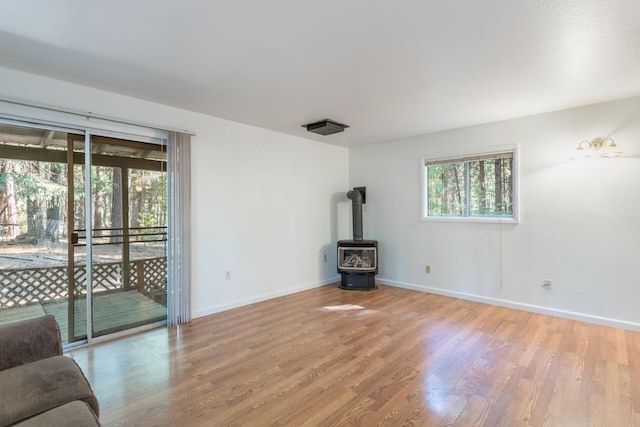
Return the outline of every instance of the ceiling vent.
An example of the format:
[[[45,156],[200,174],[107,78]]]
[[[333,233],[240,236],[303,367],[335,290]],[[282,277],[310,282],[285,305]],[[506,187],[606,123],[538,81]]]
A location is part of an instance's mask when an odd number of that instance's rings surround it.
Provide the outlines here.
[[[315,133],[322,135],[330,135],[336,133],[343,132],[345,128],[348,128],[349,126],[342,124],[336,122],[328,119],[316,122],[305,125],[302,127],[306,127],[307,131]]]

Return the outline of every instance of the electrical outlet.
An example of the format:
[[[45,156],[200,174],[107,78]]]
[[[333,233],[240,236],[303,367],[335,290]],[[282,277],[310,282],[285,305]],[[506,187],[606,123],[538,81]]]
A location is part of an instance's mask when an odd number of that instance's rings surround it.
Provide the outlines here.
[[[323,260],[326,264],[328,257],[327,259],[327,254],[324,254],[323,256]]]
[[[225,271],[225,280],[230,280],[231,278],[231,272],[229,271]]]
[[[425,269],[425,273],[430,274],[431,270],[431,269],[430,265],[426,265]]]

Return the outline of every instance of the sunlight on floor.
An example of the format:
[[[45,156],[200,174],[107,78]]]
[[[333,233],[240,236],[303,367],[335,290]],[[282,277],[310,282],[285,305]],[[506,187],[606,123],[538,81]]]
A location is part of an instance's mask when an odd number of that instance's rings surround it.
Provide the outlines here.
[[[322,308],[322,311],[340,311],[359,310],[364,310],[364,307],[358,305],[348,304],[342,304],[344,305],[332,306],[326,306]]]

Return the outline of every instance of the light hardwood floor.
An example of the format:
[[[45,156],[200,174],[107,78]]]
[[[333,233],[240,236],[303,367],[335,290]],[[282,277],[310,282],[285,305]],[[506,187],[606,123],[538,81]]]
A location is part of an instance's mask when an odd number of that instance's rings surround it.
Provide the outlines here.
[[[101,423],[111,425],[224,426],[331,426],[348,425],[371,426],[625,426],[640,425],[640,333],[627,331],[386,286],[374,292],[344,291],[331,285],[204,317],[177,329],[159,329],[105,343],[72,350],[70,354],[79,363],[94,388],[101,405]]]

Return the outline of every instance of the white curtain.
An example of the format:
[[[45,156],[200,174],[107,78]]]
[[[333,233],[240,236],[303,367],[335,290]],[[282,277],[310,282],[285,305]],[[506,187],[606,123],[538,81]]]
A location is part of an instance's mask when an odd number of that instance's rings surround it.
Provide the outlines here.
[[[171,131],[168,133],[167,156],[168,188],[168,256],[167,260],[168,278],[168,326],[174,326],[189,322],[191,318],[191,289],[190,264],[191,260],[190,251],[191,240],[190,236],[191,202],[190,151],[190,135]]]

